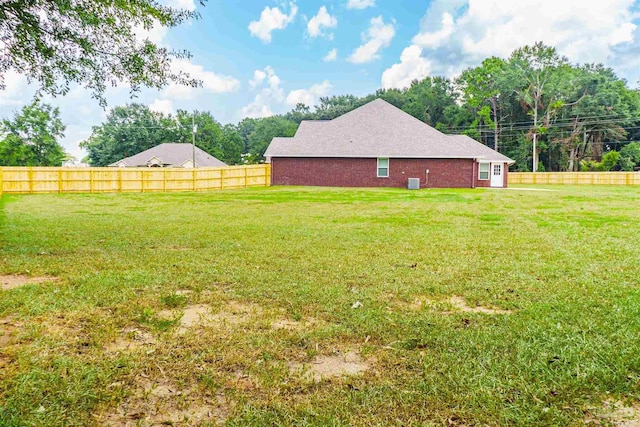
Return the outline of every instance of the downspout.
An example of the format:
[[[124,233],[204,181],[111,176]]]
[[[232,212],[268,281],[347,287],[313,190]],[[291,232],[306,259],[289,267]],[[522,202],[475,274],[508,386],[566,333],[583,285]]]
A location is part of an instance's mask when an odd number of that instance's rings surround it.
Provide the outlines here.
[[[476,180],[477,170],[476,170],[478,162],[477,158],[474,158],[473,160],[472,175],[472,184],[471,188],[474,189],[476,188]]]

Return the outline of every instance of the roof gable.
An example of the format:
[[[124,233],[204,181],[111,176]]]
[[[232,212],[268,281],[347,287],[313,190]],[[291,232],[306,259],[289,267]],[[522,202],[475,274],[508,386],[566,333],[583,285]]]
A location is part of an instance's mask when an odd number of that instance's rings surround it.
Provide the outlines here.
[[[109,166],[119,166],[123,164],[132,167],[148,167],[150,164],[171,167],[179,167],[187,162],[187,160],[192,161],[193,153],[193,145],[184,143],[163,143],[132,156],[120,160]],[[199,167],[213,167],[226,166],[226,164],[197,147],[195,147],[196,165]]]

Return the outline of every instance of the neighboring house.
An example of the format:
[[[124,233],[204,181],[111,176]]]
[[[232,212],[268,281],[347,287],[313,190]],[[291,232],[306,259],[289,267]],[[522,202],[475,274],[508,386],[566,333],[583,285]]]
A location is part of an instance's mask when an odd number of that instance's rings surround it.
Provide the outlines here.
[[[192,144],[182,143],[163,143],[135,155],[120,160],[109,165],[111,167],[162,167],[189,168],[193,168],[193,148]],[[197,147],[195,147],[195,157],[196,167],[216,167],[227,166],[226,164]]]
[[[419,188],[454,187],[507,187],[508,166],[515,161],[464,135],[446,135],[381,99],[377,99],[330,121],[302,121],[294,137],[287,138],[279,137],[274,138],[265,153],[266,161],[271,163],[272,185],[342,186],[359,187],[408,187],[410,177],[414,186],[419,179]]]

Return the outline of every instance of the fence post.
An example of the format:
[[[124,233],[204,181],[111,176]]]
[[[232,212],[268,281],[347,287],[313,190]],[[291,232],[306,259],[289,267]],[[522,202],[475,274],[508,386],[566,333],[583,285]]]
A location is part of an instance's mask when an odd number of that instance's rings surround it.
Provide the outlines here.
[[[93,184],[94,176],[93,170],[91,167],[89,171],[90,175],[90,193],[93,193],[94,191],[94,182]]]
[[[27,173],[28,184],[29,190],[29,194],[33,193],[33,167],[29,167]]]
[[[165,168],[163,168],[163,191],[166,192],[167,190],[167,169]]]
[[[195,165],[193,165],[192,174],[192,191],[196,192],[196,169]]]
[[[144,179],[144,175],[145,171],[143,170],[141,170],[141,192],[143,192],[145,191],[144,187],[145,182]]]
[[[225,168],[221,169],[220,182],[220,189],[224,189],[225,188],[224,184],[225,174],[224,175]]]
[[[3,169],[4,168],[0,167],[0,197],[2,197],[3,191]]]
[[[244,185],[246,189],[248,186],[248,175],[247,166],[245,166],[243,167],[244,171]]]
[[[122,192],[122,168],[118,167],[117,172],[117,186],[118,192]]]

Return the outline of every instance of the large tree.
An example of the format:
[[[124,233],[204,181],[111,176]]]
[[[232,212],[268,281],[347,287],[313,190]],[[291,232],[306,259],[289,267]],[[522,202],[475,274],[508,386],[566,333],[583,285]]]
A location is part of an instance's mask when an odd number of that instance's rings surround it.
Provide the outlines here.
[[[484,60],[480,66],[468,69],[463,72],[456,82],[458,86],[462,91],[464,100],[468,106],[475,110],[478,116],[493,132],[493,149],[499,150],[499,140],[502,104],[507,96],[503,95],[508,86],[506,69],[507,65],[502,58],[492,57]]]
[[[59,117],[59,110],[46,104],[40,104],[35,101],[25,107],[11,119],[7,119],[0,121],[0,165],[9,166],[60,166],[67,155],[57,140],[64,136],[65,127]]]
[[[112,109],[104,123],[98,126],[94,126],[92,134],[88,140],[82,142],[80,146],[88,151],[90,164],[94,166],[106,166],[119,160],[133,155],[164,142],[172,142],[173,128],[168,128],[168,124],[162,114],[151,111],[146,105],[136,104],[130,104],[125,106],[119,106]]]
[[[562,102],[559,98],[559,80],[554,79],[559,68],[568,66],[568,60],[558,54],[555,48],[547,46],[540,42],[532,46],[525,46],[514,51],[508,62],[508,70],[511,74],[510,79],[514,81],[514,90],[517,94],[518,98],[526,112],[531,116],[532,122],[529,133],[533,142],[532,153],[532,169],[535,173],[538,169],[538,137],[545,130],[540,128],[543,119],[548,123],[558,109],[562,106]]]
[[[233,126],[222,126],[209,112],[203,111],[189,112],[181,109],[174,115],[166,115],[152,111],[145,105],[137,104],[115,107],[109,114],[106,121],[99,126],[95,126],[89,139],[81,143],[81,147],[88,150],[90,163],[95,166],[105,166],[163,143],[191,143],[194,122],[197,126],[195,141],[196,145],[203,150],[228,164],[240,163],[243,150],[243,140]]]
[[[196,12],[167,7],[154,0],[0,0],[0,89],[4,87],[4,75],[9,71],[13,70],[38,83],[41,92],[53,95],[65,94],[73,83],[89,89],[101,104],[105,105],[104,92],[108,85],[123,83],[129,85],[132,92],[136,92],[143,86],[161,88],[172,82],[194,86],[200,83],[182,72],[173,70],[170,63],[173,58],[190,56],[187,51],[173,51],[158,45],[148,39],[140,40],[140,29],[150,29],[155,26],[173,27],[198,16]]]
[[[262,158],[266,149],[274,137],[289,137],[294,136],[298,128],[298,124],[281,116],[274,116],[261,119],[257,121],[255,127],[248,136],[248,153],[247,160],[252,163],[257,162]]]
[[[240,163],[244,146],[241,138],[233,126],[223,126],[207,111],[198,111],[190,112],[183,110],[178,110],[177,115],[163,118],[166,128],[171,130],[168,137],[173,142],[191,143],[194,136],[196,146],[228,164],[235,164]],[[197,125],[197,132],[192,137],[192,124]]]

